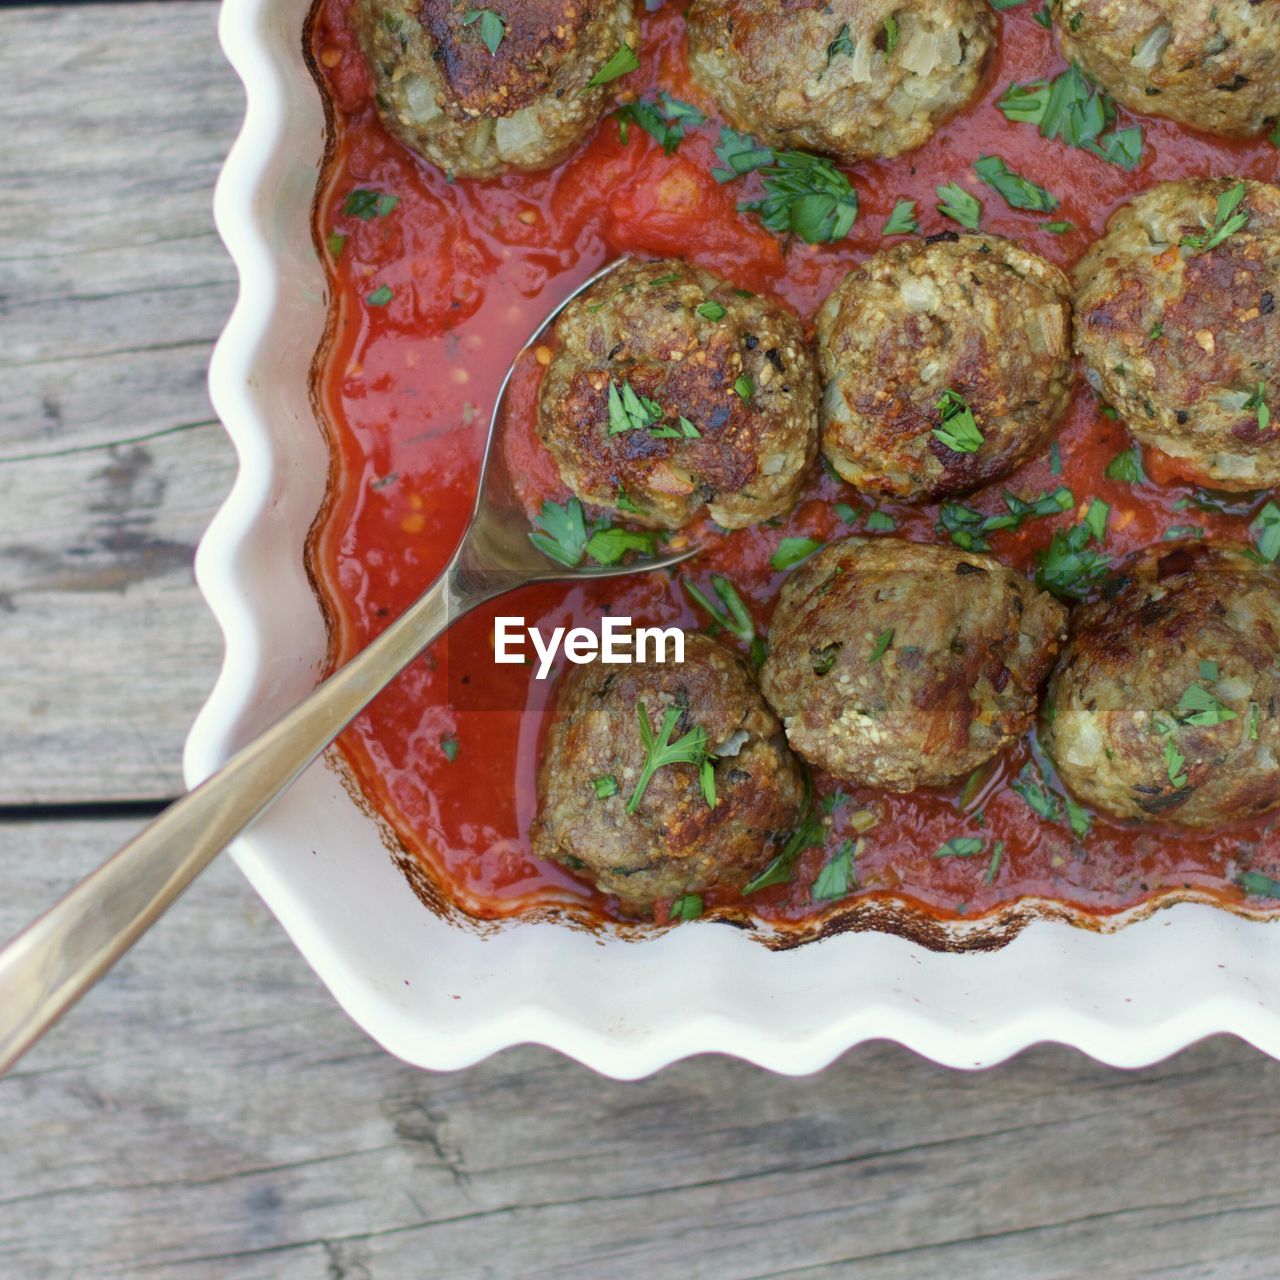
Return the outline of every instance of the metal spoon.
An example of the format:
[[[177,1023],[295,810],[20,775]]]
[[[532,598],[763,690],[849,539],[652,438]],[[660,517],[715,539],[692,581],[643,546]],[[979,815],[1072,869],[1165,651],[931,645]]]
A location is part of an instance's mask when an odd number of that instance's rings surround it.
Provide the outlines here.
[[[544,556],[531,542],[529,517],[514,494],[498,437],[509,384],[519,358],[545,334],[569,301],[621,264],[617,261],[582,284],[551,313],[512,362],[494,405],[475,510],[459,548],[438,578],[398,620],[266,732],[236,753],[222,768],[167,810],[0,951],[0,1075],[4,1072],[129,949],[226,845],[248,828],[390,681],[463,613],[506,592],[531,583],[608,577],[671,566],[696,553],[697,548],[635,564],[570,569]]]

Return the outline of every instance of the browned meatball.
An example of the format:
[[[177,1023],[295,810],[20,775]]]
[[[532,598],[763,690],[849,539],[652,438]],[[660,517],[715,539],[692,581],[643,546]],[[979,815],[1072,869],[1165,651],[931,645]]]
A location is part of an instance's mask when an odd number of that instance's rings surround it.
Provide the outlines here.
[[[1180,475],[1219,490],[1253,490],[1280,482],[1280,186],[1246,180],[1234,217],[1247,216],[1246,223],[1212,245],[1220,200],[1242,186],[1239,180],[1224,178],[1164,183],[1141,194],[1112,215],[1105,233],[1076,267],[1076,347],[1087,363],[1089,381],[1117,409],[1139,442],[1163,452]]]
[[[822,451],[842,477],[861,490],[914,502],[966,492],[1008,473],[1048,444],[1069,403],[1072,385],[1070,283],[1060,270],[1032,252],[995,236],[948,234],[894,245],[860,264],[822,305],[817,320],[819,361],[827,384],[822,406]],[[979,436],[954,430],[966,405]]]
[[[1187,827],[1210,827],[1256,815],[1280,806],[1280,577],[1233,549],[1195,544],[1151,548],[1129,563],[1118,592],[1076,612],[1070,640],[1051,678],[1044,706],[1040,739],[1065,784],[1084,801],[1117,818],[1157,819]]]
[[[623,666],[598,663],[571,668],[561,684],[538,772],[538,808],[531,832],[533,852],[571,868],[616,897],[625,913],[650,916],[655,902],[719,887],[742,888],[776,855],[775,842],[794,826],[805,798],[801,772],[785,741],[780,724],[764,703],[750,670],[739,657],[701,634],[685,636],[685,662]],[[669,743],[700,730],[712,757],[715,805],[711,806],[698,762],[676,763],[656,769],[632,812],[627,811],[648,757],[637,717],[644,714],[655,738],[660,738],[667,714],[674,711]]]
[[[1066,610],[995,559],[947,547],[916,544],[897,539],[854,537],[829,545],[793,572],[783,588],[769,636],[769,655],[761,672],[761,686],[770,705],[783,719],[790,744],[803,757],[842,780],[899,791],[954,782],[985,762],[1033,724],[1038,690],[1065,636]]]
[[[738,529],[788,511],[816,454],[818,387],[816,370],[799,321],[775,303],[739,290],[706,272],[676,260],[625,263],[569,305],[555,324],[556,350],[542,383],[537,430],[569,487],[579,498],[645,525],[677,529],[706,509],[721,526]]]
[[[968,103],[976,92],[995,41],[996,19],[984,0],[724,0],[695,0],[688,13],[689,62],[696,80],[715,97],[729,122],[773,146],[812,149],[847,160],[899,154],[923,145],[944,119]]]
[[[1280,113],[1280,6],[1269,0],[1052,0],[1052,15],[1064,56],[1078,63],[1112,98],[1134,111],[1163,116],[1218,134],[1249,136],[1268,128]]]
[[[352,13],[373,80],[379,114],[388,129],[411,148],[452,175],[485,179],[511,170],[534,171],[549,168],[568,156],[598,119],[612,95],[613,85],[588,89],[588,83],[623,44],[638,47],[638,28],[631,0],[605,0],[595,5],[579,0],[521,0],[520,4],[486,10],[450,0],[356,0]]]

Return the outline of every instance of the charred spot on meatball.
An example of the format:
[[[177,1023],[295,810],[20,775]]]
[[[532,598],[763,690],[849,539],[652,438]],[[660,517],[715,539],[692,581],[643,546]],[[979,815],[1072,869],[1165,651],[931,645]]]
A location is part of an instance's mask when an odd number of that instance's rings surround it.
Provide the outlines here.
[[[955,782],[994,756],[1033,724],[1038,690],[1065,636],[1066,609],[991,557],[896,539],[855,537],[827,546],[793,573],[784,585],[769,636],[769,653],[761,672],[761,686],[771,707],[782,719],[793,750],[842,781],[900,791]]]
[[[1229,136],[1252,136],[1270,127],[1280,115],[1280,6],[1255,0],[1052,0],[1052,16],[1064,57],[1074,61],[1113,99],[1134,111],[1163,116],[1206,131]]]
[[[552,167],[568,156],[598,119],[612,93],[608,87],[588,88],[589,82],[622,45],[638,46],[638,26],[630,0],[607,0],[595,6],[580,0],[527,0],[502,12],[499,32],[486,31],[480,10],[448,0],[356,0],[352,12],[373,81],[378,112],[389,131],[413,150],[454,176],[486,179],[510,171],[536,171]]]
[[[787,747],[780,723],[764,702],[750,669],[740,657],[701,634],[686,635],[684,662],[612,666],[595,663],[570,669],[561,683],[538,771],[538,809],[530,834],[534,854],[566,866],[615,897],[626,914],[649,918],[657,902],[720,888],[740,890],[766,866],[799,817],[805,799],[802,770]],[[650,759],[637,718],[643,713],[656,740],[669,719],[671,742],[700,731],[714,780],[711,806],[702,763],[691,759],[657,768],[632,802]]]
[[[822,450],[836,471],[857,489],[913,502],[967,492],[1008,473],[1048,444],[1069,403],[1072,388],[1070,283],[1060,270],[1033,253],[997,236],[956,235],[895,245],[860,264],[822,305],[817,320],[819,361],[826,385],[822,406]],[[973,431],[963,438],[943,429],[949,414],[971,412]]]
[[[995,40],[996,20],[985,0],[790,0],[695,0],[688,13],[688,57],[695,80],[715,98],[729,122],[772,146],[811,149],[848,161],[896,155],[921,146],[947,117],[968,103],[977,91]]]
[[[818,375],[799,320],[775,303],[736,289],[706,272],[676,260],[625,263],[571,303],[556,322],[553,355],[540,388],[538,430],[566,485],[582,500],[649,527],[679,528],[706,510],[724,528],[740,528],[789,511],[817,451]]]
[[[1280,319],[1273,302],[1280,285],[1280,185],[1226,178],[1164,183],[1141,194],[1113,214],[1103,235],[1076,267],[1076,348],[1086,361],[1090,383],[1116,409],[1140,443],[1165,454],[1171,468],[1189,480],[1216,489],[1248,491],[1280,483],[1280,436],[1271,420],[1273,407],[1280,407]],[[1218,217],[1224,201],[1235,206],[1227,220]]]
[[[1189,828],[1211,827],[1253,817],[1280,806],[1280,583],[1275,570],[1230,547],[1191,543],[1140,552],[1123,570],[1120,589],[1111,597],[1081,608],[1073,618],[1070,638],[1048,684],[1039,738],[1064,783],[1082,800],[1116,819],[1157,820]]]

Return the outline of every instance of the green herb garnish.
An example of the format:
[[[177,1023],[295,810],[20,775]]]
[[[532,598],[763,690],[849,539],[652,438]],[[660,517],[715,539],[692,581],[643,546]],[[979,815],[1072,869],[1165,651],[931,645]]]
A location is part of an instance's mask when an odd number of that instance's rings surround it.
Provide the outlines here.
[[[700,894],[688,893],[678,897],[672,902],[669,912],[670,920],[689,921],[699,918],[703,911],[703,900]]]
[[[399,196],[374,190],[361,188],[350,191],[343,205],[342,214],[365,221],[386,216],[395,209],[399,202]]]
[[[846,838],[833,858],[823,866],[812,887],[812,899],[816,901],[837,899],[846,896],[856,885],[854,862],[857,850],[853,840]]]
[[[614,435],[636,429],[645,429],[660,423],[664,416],[664,410],[656,401],[638,394],[626,380],[620,386],[611,380],[609,386],[608,401],[609,435]]]
[[[766,653],[764,641],[758,636],[753,618],[732,582],[721,574],[711,574],[710,581],[712,590],[724,607],[720,607],[687,578],[682,578],[681,582],[687,592],[713,619],[713,628],[722,629],[748,645],[753,664],[758,669],[763,663]]]
[[[967,858],[975,856],[983,851],[985,847],[985,842],[982,838],[974,837],[955,837],[946,841],[935,853],[935,858],[950,858],[954,857]]]
[[[1186,236],[1181,239],[1180,246],[1198,252],[1207,252],[1216,247],[1231,235],[1243,228],[1249,222],[1250,212],[1239,207],[1246,193],[1246,183],[1241,181],[1218,196],[1214,223],[1203,234]]]
[[[916,201],[908,199],[897,201],[881,230],[881,236],[904,235],[915,234],[920,230],[916,215]]]
[[[441,736],[439,741],[441,750],[446,759],[452,764],[457,758],[459,749],[459,744],[458,739],[454,736]]]
[[[1057,208],[1060,202],[1057,197],[1041,186],[1008,168],[1004,160],[997,156],[982,156],[974,165],[974,169],[980,180],[997,191],[1012,208],[1040,212],[1050,212]]]
[[[765,191],[763,199],[739,203],[740,210],[757,213],[766,229],[782,234],[795,234],[808,244],[829,243],[843,240],[855,224],[858,212],[858,198],[847,178],[829,159],[800,151],[784,151],[773,154],[771,162],[760,169]]]
[[[771,565],[775,570],[780,571],[793,567],[821,548],[823,544],[819,541],[805,537],[788,537],[781,540],[771,559]]]
[[[941,426],[932,430],[931,434],[953,452],[976,453],[985,441],[978,427],[973,414],[964,398],[957,392],[947,388],[942,394],[937,406],[941,414]]]
[[[1108,479],[1134,484],[1144,483],[1146,479],[1140,451],[1136,446],[1118,454],[1108,463],[1104,473]]]
[[[1070,510],[1075,503],[1071,489],[1060,487],[1025,501],[1006,490],[1002,496],[1008,510],[1007,514],[987,516],[967,505],[953,501],[942,502],[939,513],[938,530],[949,534],[954,544],[967,551],[982,552],[991,550],[987,535],[996,531],[1019,528],[1027,518],[1053,516]]]
[[[463,17],[463,26],[469,26],[478,21],[481,39],[491,56],[495,56],[504,37],[506,28],[506,21],[491,8],[469,10]]]
[[[696,726],[673,744],[669,739],[681,715],[681,709],[676,706],[667,707],[659,732],[655,737],[645,705],[641,702],[637,707],[637,718],[646,758],[635,788],[626,806],[626,812],[631,815],[636,811],[646,788],[658,769],[680,763],[693,764],[699,768],[701,789],[710,807],[715,808],[714,773],[706,768],[712,761],[707,749],[707,734],[701,726]]]
[[[1185,691],[1177,705],[1176,711],[1182,723],[1201,726],[1211,726],[1237,719],[1237,713],[1200,685],[1192,683]]]
[[[1101,543],[1105,535],[1109,505],[1094,499],[1083,523],[1055,531],[1049,548],[1037,554],[1038,566],[1036,577],[1037,585],[1060,597],[1082,601],[1112,568],[1112,558],[1089,547],[1090,541]]]
[[[935,189],[940,202],[935,207],[940,214],[957,222],[969,230],[978,229],[983,207],[981,201],[956,183],[939,185]]]
[[[598,88],[638,69],[641,64],[636,52],[624,43],[615,52],[586,84],[585,89]]]
[[[394,295],[392,290],[389,286],[383,285],[373,292],[366,296],[365,300],[368,305],[376,307],[381,307],[387,305],[392,299]]]
[[[597,777],[592,780],[592,785],[596,798],[601,799],[610,798],[618,793],[618,785],[616,779],[612,776],[605,775]]]
[[[654,99],[642,99],[621,105],[616,112],[624,145],[629,141],[629,125],[635,124],[660,143],[665,154],[672,154],[686,137],[688,129],[697,127],[705,123],[705,117],[696,107],[675,98],[664,90]]]

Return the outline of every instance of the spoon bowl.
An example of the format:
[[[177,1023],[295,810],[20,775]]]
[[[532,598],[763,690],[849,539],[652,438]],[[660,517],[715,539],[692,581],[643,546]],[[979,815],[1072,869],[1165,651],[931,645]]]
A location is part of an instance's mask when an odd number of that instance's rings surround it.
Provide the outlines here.
[[[524,355],[544,337],[569,302],[619,266],[622,258],[586,280],[554,309],[516,355],[495,400],[474,510],[463,539],[443,571],[404,614],[269,729],[238,751],[224,766],[164,812],[0,951],[0,1075],[4,1072],[119,959],[227,844],[245,830],[397,675],[460,616],[487,600],[532,583],[604,578],[669,567],[697,554],[698,548],[632,563],[571,567],[545,556],[530,539],[530,520],[512,484],[499,438],[514,370]]]

